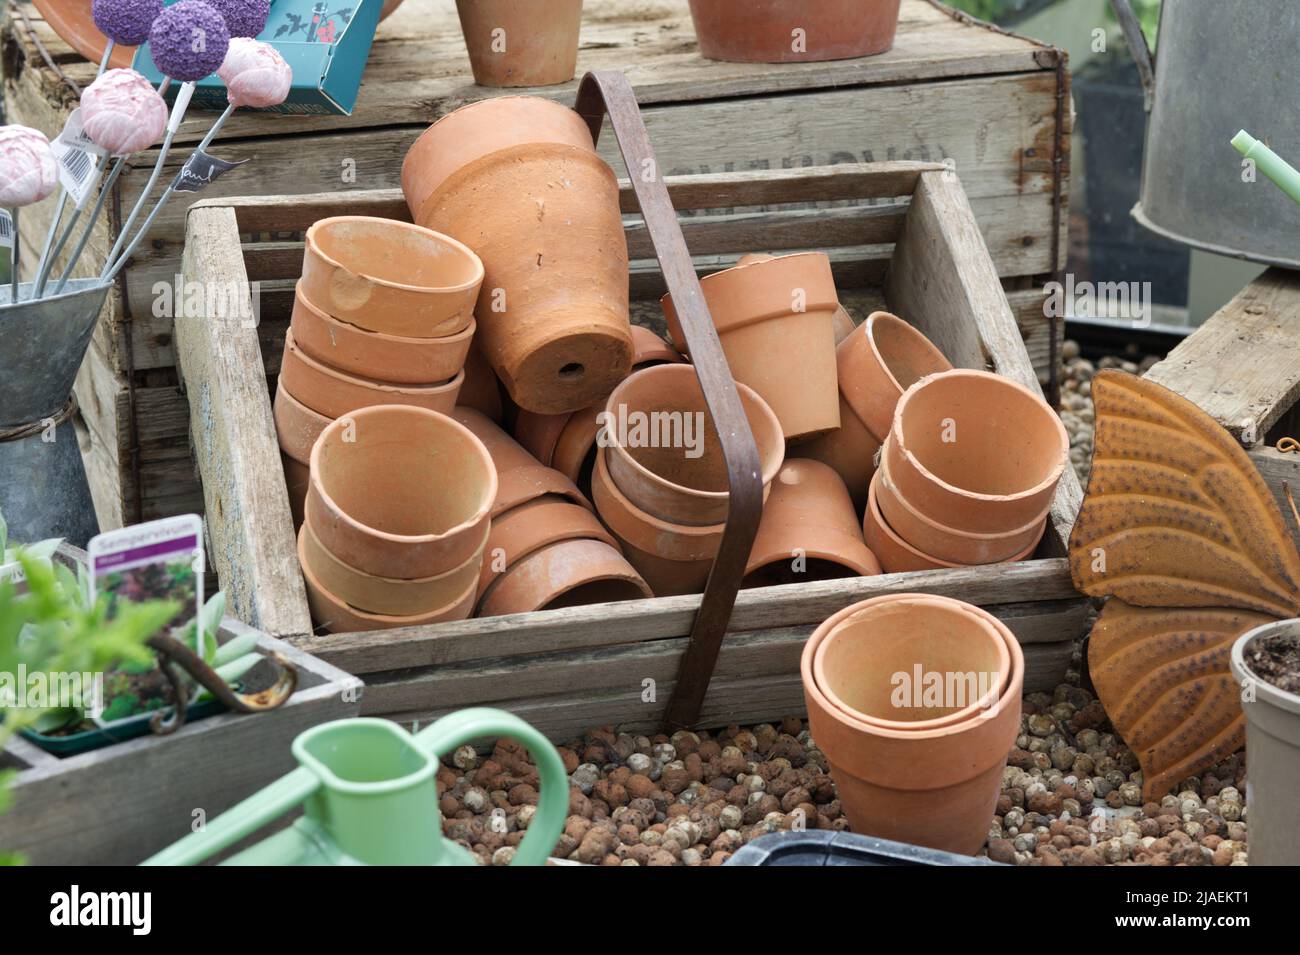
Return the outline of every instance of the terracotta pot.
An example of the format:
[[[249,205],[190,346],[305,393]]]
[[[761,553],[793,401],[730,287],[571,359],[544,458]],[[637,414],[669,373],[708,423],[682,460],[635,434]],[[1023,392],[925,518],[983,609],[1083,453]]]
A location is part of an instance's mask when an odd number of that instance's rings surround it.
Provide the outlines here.
[[[311,450],[322,431],[328,426],[333,419],[312,410],[301,403],[282,386],[278,384],[273,405],[273,413],[279,446],[284,454],[305,466],[309,464]]]
[[[866,600],[838,612],[821,624],[809,640],[816,684],[828,701],[850,717],[885,729],[919,731],[958,724],[991,710],[1010,684],[1013,647],[1019,647],[1015,636],[995,617],[980,608],[952,598],[925,594],[893,594]],[[899,672],[912,676],[921,656],[927,657],[926,672],[975,674],[977,679],[953,682],[954,699],[896,698]]]
[[[561,541],[582,539],[600,541],[617,548],[618,544],[591,511],[557,495],[545,495],[509,510],[493,520],[479,577],[479,598],[494,580],[525,557],[542,548]]]
[[[572,80],[575,76],[583,0],[457,0],[457,7],[475,81],[480,85],[492,87],[518,87],[556,85]]]
[[[1058,416],[1038,394],[1011,380],[990,373],[963,369],[929,376],[911,387],[897,404],[889,444],[884,450],[895,492],[923,515],[952,529],[977,534],[1005,534],[1030,525],[1047,513],[1068,458],[1068,436]]]
[[[480,605],[478,616],[485,617],[639,599],[654,596],[647,584],[616,548],[597,540],[569,540],[548,545],[527,556],[513,566],[489,588]]]
[[[315,307],[333,317],[363,329],[401,337],[435,338],[458,334],[469,326],[484,277],[484,265],[468,247],[453,239],[417,225],[387,219],[357,216],[342,216],[319,220],[308,229],[300,289]]]
[[[494,372],[479,348],[472,341],[463,370],[465,376],[458,399],[458,405],[471,408],[480,412],[494,422],[501,423],[503,415],[503,405],[499,382]]]
[[[291,514],[295,531],[303,524],[305,500],[309,484],[309,465],[297,461],[282,451],[280,458],[284,473]]]
[[[297,290],[291,324],[296,346],[316,361],[345,373],[402,384],[424,384],[447,381],[457,376],[464,366],[476,327],[473,319],[460,333],[440,338],[421,338],[399,337],[371,331],[337,320],[315,307],[304,294],[300,280]]]
[[[559,144],[530,144],[497,151],[454,172],[421,207],[417,222],[457,236],[480,256],[487,270],[477,314],[480,346],[510,395],[522,409],[548,414],[576,411],[604,398],[630,372],[632,349],[629,326],[629,277],[626,241],[620,213],[617,181],[611,168],[589,149]]]
[[[924,553],[940,559],[964,565],[992,564],[1004,561],[1033,548],[1044,534],[1048,514],[1047,510],[1027,525],[1002,534],[982,534],[960,531],[938,523],[915,509],[897,493],[892,481],[887,457],[882,457],[881,478],[877,493],[877,503],[882,518],[900,537]]]
[[[312,618],[318,627],[332,633],[373,631],[467,619],[472,613],[476,591],[476,582],[472,581],[465,591],[446,607],[435,609],[423,614],[402,616],[369,613],[352,607],[328,590],[313,573],[306,559],[304,541],[305,523],[298,534],[298,558],[302,567],[307,599]]]
[[[469,430],[448,416],[409,406],[389,405],[363,409],[328,426],[313,447],[306,515],[322,545],[344,563],[372,575],[407,580],[438,576],[461,565],[481,550],[499,483],[487,448]]]
[[[950,370],[952,365],[925,336],[898,317],[886,312],[875,312],[848,337],[837,346],[837,373],[841,393],[879,443],[883,442],[892,424],[894,409],[905,391],[915,382],[928,375]]]
[[[488,451],[497,474],[499,488],[491,513],[494,518],[520,505],[545,495],[560,495],[591,511],[592,505],[573,483],[558,472],[542,465],[498,426],[482,414],[472,409],[460,407],[453,412],[454,417],[480,439]]]
[[[405,0],[385,0],[382,9],[381,7],[380,22],[381,22],[393,13]]]
[[[750,0],[689,0],[701,54],[710,59],[736,62],[762,62],[777,63],[823,61],[871,56],[891,49],[895,38],[901,0],[765,0],[759,4]]]
[[[521,409],[516,419],[513,433],[516,440],[543,465],[551,466],[554,450],[560,436],[570,419],[570,414],[560,414],[556,415],[540,414]],[[576,415],[582,412],[572,412]]]
[[[653,516],[668,522],[700,526],[725,522],[730,504],[727,466],[694,367],[668,364],[638,371],[621,383],[609,397],[598,442],[608,449],[606,458],[611,478],[628,499]],[[769,487],[783,461],[785,448],[780,424],[771,408],[749,386],[737,384],[741,403],[757,444],[764,488]],[[675,422],[666,434],[654,424],[656,420]]]
[[[453,606],[458,606],[469,582],[477,582],[483,558],[482,544],[465,562],[437,576],[419,579],[405,579],[374,576],[351,566],[336,557],[322,545],[308,520],[301,528],[301,547],[304,563],[320,586],[353,609],[374,614],[397,616],[415,616],[444,611]]]
[[[995,707],[963,721],[927,729],[892,729],[869,723],[839,708],[827,697],[814,675],[814,656],[820,641],[811,638],[802,652],[801,673],[812,733],[828,760],[838,794],[854,832],[971,855],[985,843],[1008,754],[1018,730],[1024,673],[1023,654],[1014,639],[1007,646],[1011,656],[1010,679]],[[868,707],[861,716],[889,720],[898,714],[887,696],[883,702],[873,688],[881,673],[913,673],[918,663],[924,672],[971,672],[986,664],[990,647],[984,643],[914,640],[887,646],[864,667],[839,667],[827,680],[838,698]]]
[[[460,108],[439,119],[414,142],[406,154],[401,170],[401,187],[415,222],[422,221],[424,205],[445,181],[458,170],[496,151],[528,144],[545,143],[567,145],[594,153],[595,149],[587,123],[570,108],[549,100],[527,96],[502,96],[483,100]]]
[[[835,334],[835,340],[837,344],[850,334],[857,325],[847,310],[840,304],[833,315],[833,323]],[[750,253],[740,257],[735,265],[740,266],[769,261],[778,257],[772,253]]]
[[[800,444],[792,452],[793,457],[817,460],[833,468],[841,478],[848,489],[855,509],[860,513],[865,509],[870,483],[876,471],[876,457],[881,445],[845,399],[841,390],[840,399],[840,427],[811,441]]]
[[[618,488],[610,477],[607,464],[607,448],[598,448],[592,479],[593,499],[600,517],[622,544],[626,556],[658,596],[701,592],[704,586],[720,545],[725,525],[695,526],[673,524],[659,519],[636,507]]]
[[[94,23],[91,4],[79,2],[70,3],[65,0],[33,0],[35,6],[48,27],[91,63],[100,63],[107,41]],[[137,48],[117,44],[110,55],[108,68],[125,69],[130,68]]]
[[[746,568],[745,586],[758,586],[857,576],[871,576],[881,573],[880,564],[864,542],[857,516],[847,490],[839,476],[828,466],[813,460],[789,460],[782,466],[772,486]],[[805,566],[797,572],[793,566],[797,557]]]
[[[334,419],[370,406],[404,404],[442,413],[449,413],[455,405],[464,377],[463,371],[448,381],[431,385],[394,384],[348,374],[325,365],[308,356],[298,347],[291,328],[287,333],[279,380],[281,387],[304,405],[321,415]]]
[[[734,379],[753,388],[771,407],[781,423],[786,440],[792,443],[809,439],[840,426],[836,385],[834,314],[839,305],[828,257],[822,253],[805,253],[755,261],[704,277],[700,284]],[[670,294],[661,301],[675,345],[684,348],[684,340]]]

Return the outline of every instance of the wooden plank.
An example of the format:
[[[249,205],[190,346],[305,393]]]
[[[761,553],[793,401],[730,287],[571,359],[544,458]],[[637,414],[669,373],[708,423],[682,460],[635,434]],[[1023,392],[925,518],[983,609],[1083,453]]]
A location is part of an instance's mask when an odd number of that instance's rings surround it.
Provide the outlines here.
[[[1300,506],[1300,454],[1294,452],[1284,453],[1273,447],[1260,446],[1250,450],[1248,454],[1276,499],[1285,524],[1289,529],[1296,544],[1300,548],[1300,529],[1286,494],[1287,487]]]
[[[1260,276],[1171,351],[1167,357],[1149,370],[1146,377],[1186,397],[1211,416],[1248,448],[1264,442],[1271,427],[1300,400],[1300,275],[1274,267]]]
[[[209,555],[227,592],[232,611],[255,627],[276,636],[302,634],[311,631],[302,576],[293,558],[294,534],[267,389],[261,373],[250,378],[242,369],[261,369],[261,354],[256,329],[237,315],[224,315],[206,300],[200,312],[187,312],[177,323],[177,351],[185,380],[194,384],[188,389],[193,443],[202,473]],[[191,241],[187,243],[184,264],[185,278],[209,289],[247,283],[234,212],[228,209],[198,209],[190,219]]]
[[[991,370],[1037,390],[1039,380],[1024,348],[1019,331],[957,175],[946,171],[924,173],[909,209],[886,287],[889,301],[919,327],[956,366]],[[1062,555],[1083,496],[1074,470],[1067,467],[1060,481],[1050,519]]]

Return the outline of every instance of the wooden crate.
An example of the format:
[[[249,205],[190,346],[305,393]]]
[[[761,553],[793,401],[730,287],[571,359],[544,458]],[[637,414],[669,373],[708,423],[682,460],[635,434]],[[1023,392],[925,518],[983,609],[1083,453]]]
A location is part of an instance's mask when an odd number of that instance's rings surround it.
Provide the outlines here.
[[[896,47],[887,54],[860,60],[775,66],[715,63],[699,57],[686,0],[587,0],[578,71],[615,68],[628,73],[668,173],[699,174],[883,160],[951,160],[960,173],[1035,369],[1044,377],[1052,370],[1058,332],[1042,315],[1042,285],[1064,262],[1071,112],[1064,53],[972,22],[931,0],[904,0]],[[255,161],[209,187],[204,197],[367,191],[397,187],[401,155],[431,121],[459,106],[501,92],[473,86],[452,0],[409,0],[380,27],[356,110],[351,117],[287,116],[236,113],[215,146],[218,154]],[[101,523],[105,528],[194,509],[201,501],[187,442],[188,408],[177,387],[172,317],[155,290],[178,274],[188,200],[177,196],[120,278],[78,382],[87,468]],[[1,33],[8,120],[56,133],[95,70],[50,31],[27,0],[6,3]],[[146,152],[119,181],[112,220],[97,231],[86,255],[87,268],[102,261],[114,237],[112,225],[133,202],[157,154]],[[171,174],[212,120],[198,113],[183,124],[167,169]],[[40,247],[53,202],[27,209],[21,220],[27,247]],[[574,83],[534,92],[571,103]],[[604,156],[616,157],[611,137]]]
[[[262,633],[256,645],[263,654],[280,653],[298,669],[298,686],[293,696],[277,710],[249,715],[227,713],[196,721],[167,736],[147,736],[61,759],[16,736],[0,754],[0,768],[17,768],[10,809],[0,814],[0,850],[21,852],[33,865],[134,865],[192,831],[196,818],[212,819],[296,766],[289,745],[301,731],[321,723],[359,715],[362,681],[297,648]],[[248,632],[249,628],[229,616],[219,629],[222,642]],[[245,679],[258,680],[256,667]]]
[[[1296,540],[1300,544],[1300,528],[1295,523],[1285,491],[1287,485],[1300,502],[1300,451],[1279,451],[1276,442],[1286,437],[1300,439],[1300,274],[1276,268],[1265,272],[1149,370],[1147,377],[1193,401],[1239,440],[1271,489]]]
[[[178,320],[176,346],[191,407],[213,559],[236,614],[367,680],[363,712],[422,722],[463,706],[482,704],[508,708],[558,739],[603,722],[645,729],[661,723],[701,597],[673,597],[359,634],[312,635],[272,419],[266,366],[280,348],[302,259],[301,243],[259,237],[300,233],[319,217],[349,213],[410,220],[400,191],[205,201],[190,212],[184,263],[185,279],[199,283],[262,282],[262,322],[257,328],[210,316]],[[986,368],[1033,386],[1035,374],[961,184],[953,171],[935,163],[883,163],[665,178],[698,272],[708,272],[750,250],[807,247],[812,235],[831,255],[844,303],[858,317],[886,304],[922,329],[958,367]],[[1006,621],[1025,647],[1027,689],[1048,689],[1063,675],[1090,606],[1073,588],[1064,554],[1081,495],[1074,474],[1066,469],[1037,559],[1014,564],[770,587],[740,592],[699,722],[701,726],[769,719],[804,710],[798,663],[801,646],[817,623],[849,603],[884,593],[918,591],[948,594],[985,606]],[[643,226],[629,224],[635,320],[656,325],[663,277],[645,256],[648,246]],[[768,210],[734,213],[725,229],[703,211],[719,208]],[[638,209],[633,190],[623,186],[624,212]],[[833,210],[811,213],[807,202],[839,202]]]

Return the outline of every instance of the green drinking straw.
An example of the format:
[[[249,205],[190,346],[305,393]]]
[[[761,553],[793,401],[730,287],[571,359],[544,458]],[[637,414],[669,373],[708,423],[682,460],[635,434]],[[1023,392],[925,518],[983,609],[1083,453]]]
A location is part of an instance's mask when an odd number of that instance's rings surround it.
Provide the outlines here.
[[[1231,141],[1233,146],[1246,158],[1255,162],[1259,169],[1295,202],[1300,203],[1300,172],[1266,145],[1252,136],[1243,129]]]

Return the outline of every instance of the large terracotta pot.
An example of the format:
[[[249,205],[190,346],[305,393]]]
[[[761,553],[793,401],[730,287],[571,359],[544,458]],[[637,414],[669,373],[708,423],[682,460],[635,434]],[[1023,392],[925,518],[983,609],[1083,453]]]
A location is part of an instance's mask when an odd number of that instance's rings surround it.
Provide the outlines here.
[[[318,310],[360,328],[400,337],[435,338],[458,334],[469,326],[484,277],[484,265],[470,249],[450,237],[416,225],[380,218],[342,215],[317,221],[308,229],[300,289]]]
[[[479,577],[480,599],[491,583],[516,563],[543,547],[566,540],[597,540],[616,548],[618,544],[591,511],[557,495],[545,495],[506,511],[493,521]]]
[[[986,372],[961,369],[926,377],[909,388],[896,406],[890,439],[884,450],[895,492],[921,514],[949,528],[976,534],[1006,534],[1030,526],[1046,514],[1068,460],[1069,438],[1058,416],[1037,393],[1011,380]]]
[[[1024,673],[1023,654],[1013,637],[1005,643],[1011,659],[1009,677],[995,706],[960,721],[926,728],[889,728],[866,720],[893,721],[901,714],[893,698],[879,694],[881,674],[902,674],[914,680],[917,665],[924,674],[977,673],[992,660],[992,647],[986,640],[936,641],[919,634],[912,640],[883,641],[862,654],[859,664],[844,663],[826,674],[828,688],[849,707],[843,710],[829,698],[815,676],[814,659],[821,640],[817,632],[805,646],[801,660],[801,672],[812,734],[826,756],[846,815],[854,832],[965,854],[975,854],[984,843],[997,800],[1007,756],[1018,732]],[[952,714],[920,707],[901,711],[914,718],[905,722],[944,718]],[[853,639],[856,628],[843,628],[843,639]],[[946,599],[913,594],[921,600]],[[863,603],[849,609],[860,612]]]
[[[892,425],[894,410],[905,391],[923,377],[950,370],[953,365],[923,334],[895,315],[885,312],[876,312],[837,346],[837,368],[841,393],[856,415],[879,443],[883,443]]]
[[[279,382],[281,387],[308,408],[331,419],[350,414],[358,409],[378,405],[407,404],[443,413],[450,412],[455,405],[464,377],[463,370],[447,381],[428,385],[395,384],[348,374],[328,366],[308,356],[298,347],[291,328],[286,335]]]
[[[473,409],[458,406],[452,415],[477,437],[487,449],[498,477],[498,492],[490,514],[494,519],[518,506],[546,495],[559,495],[590,510],[592,505],[573,483],[560,473],[542,465],[498,426],[484,415]]]
[[[695,369],[691,366],[667,364],[638,371],[621,383],[608,398],[597,442],[608,449],[606,459],[612,481],[635,505],[653,516],[668,522],[700,526],[725,522],[729,507],[728,474],[720,440],[712,423]],[[781,466],[785,449],[781,426],[771,408],[751,388],[738,383],[738,394],[758,448],[763,486],[766,492]]]
[[[461,604],[464,592],[471,582],[477,582],[483,557],[482,545],[463,563],[437,576],[417,579],[404,579],[375,576],[353,567],[336,557],[322,545],[308,520],[301,529],[301,547],[305,563],[320,586],[353,609],[374,614],[394,616],[422,616],[432,612],[445,613]]]
[[[569,82],[575,76],[583,0],[457,0],[457,8],[476,84],[493,87],[545,86]]]
[[[459,333],[441,338],[420,338],[402,337],[371,331],[334,318],[314,306],[304,294],[300,280],[297,289],[291,323],[295,344],[308,356],[323,364],[349,374],[403,384],[424,384],[447,381],[457,376],[464,367],[476,326],[473,320]]]
[[[843,482],[833,469],[817,461],[796,459],[785,462],[773,483],[747,564],[744,585],[751,587],[858,576],[871,576],[881,573],[880,564],[864,542],[855,509]]]
[[[702,56],[722,61],[778,63],[820,61],[862,57],[882,53],[892,48],[896,32],[901,0],[689,0]]]
[[[706,276],[700,284],[734,379],[753,388],[775,411],[788,442],[794,443],[810,439],[840,426],[834,321],[839,305],[828,256],[822,253],[804,253],[765,259],[757,257],[747,264]],[[675,345],[684,350],[685,342],[670,295],[665,295],[661,301]]]
[[[454,235],[479,254],[487,271],[476,314],[480,347],[513,399],[522,409],[549,414],[575,411],[604,398],[631,370],[628,254],[619,206],[617,181],[611,168],[589,149],[566,145],[536,143],[498,150],[453,172],[419,210],[417,222]]]
[[[592,493],[598,514],[622,545],[626,557],[650,586],[657,597],[702,592],[719,548],[725,525],[695,526],[675,524],[661,520],[635,506],[619,489],[611,479],[607,465],[608,449],[598,448],[592,479]]]
[[[481,602],[478,615],[483,617],[639,599],[653,596],[647,584],[616,548],[600,540],[569,540],[548,545],[520,560],[490,587]]]
[[[326,427],[313,448],[306,515],[322,545],[347,565],[375,576],[405,579],[436,577],[463,564],[481,550],[498,486],[496,471],[486,448],[467,428],[446,415],[408,406],[387,405],[363,409]]]
[[[964,565],[990,564],[1008,560],[1033,548],[1044,534],[1050,507],[1024,527],[997,534],[967,532],[948,527],[930,518],[916,509],[895,490],[887,454],[882,458],[880,483],[877,492],[877,501],[882,518],[900,537],[927,555]]]

